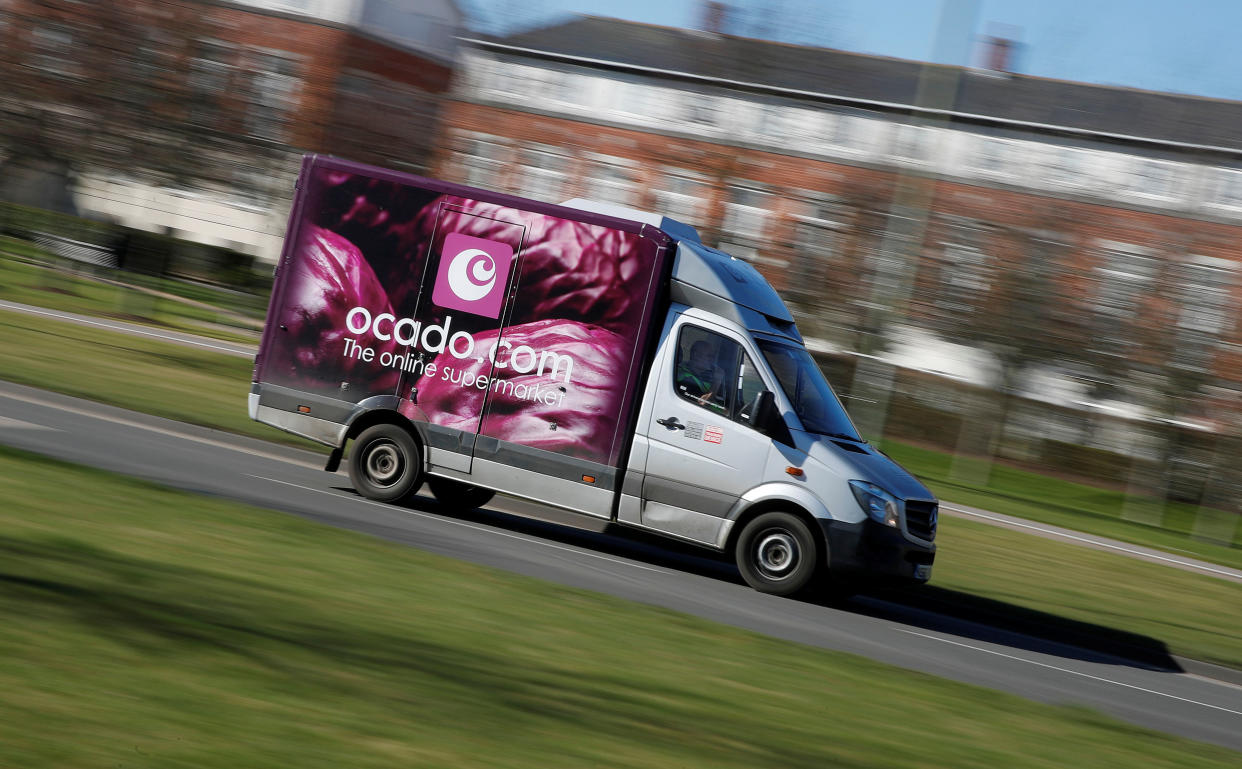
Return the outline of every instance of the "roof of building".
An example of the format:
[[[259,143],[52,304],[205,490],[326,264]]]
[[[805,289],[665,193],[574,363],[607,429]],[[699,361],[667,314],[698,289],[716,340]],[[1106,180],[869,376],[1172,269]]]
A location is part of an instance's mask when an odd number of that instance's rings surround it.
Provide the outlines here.
[[[914,106],[925,64],[919,62],[596,17],[586,16],[488,41],[492,43],[560,55],[822,95],[838,99]],[[1005,74],[954,67],[936,67],[941,74],[958,74],[956,95],[948,109],[956,114],[1063,128],[1071,131],[1242,150],[1242,102],[1047,79],[1019,74]]]

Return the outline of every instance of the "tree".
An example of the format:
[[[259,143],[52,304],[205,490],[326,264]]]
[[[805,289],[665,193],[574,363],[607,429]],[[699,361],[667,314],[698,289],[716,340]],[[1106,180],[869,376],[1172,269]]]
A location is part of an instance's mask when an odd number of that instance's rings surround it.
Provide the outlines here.
[[[938,263],[929,280],[925,277],[920,294],[921,310],[931,317],[930,327],[951,341],[988,351],[997,361],[1000,373],[997,400],[976,404],[977,413],[964,421],[958,455],[983,456],[986,462],[969,474],[973,481],[984,480],[1027,374],[1040,365],[1066,366],[1087,361],[1091,347],[1091,316],[1072,283],[1070,259],[1074,249],[1075,233],[1071,218],[1052,202],[1008,222],[965,228],[972,236],[947,234],[943,219],[932,240],[943,240],[943,251],[932,255]]]
[[[236,51],[213,51],[210,41],[217,36],[214,21],[203,4],[186,0],[95,0],[89,4],[53,0],[17,0],[11,4],[6,44],[0,54],[0,79],[6,83],[6,97],[0,104],[0,135],[12,163],[52,162],[77,170],[102,170],[147,176],[158,182],[180,186],[233,184],[234,165],[266,157],[275,145],[243,130],[253,78]]]
[[[882,182],[854,184],[819,216],[787,223],[782,250],[791,261],[790,278],[783,294],[792,307],[806,334],[828,338],[849,350],[861,351],[866,341],[863,329],[867,317],[872,285],[876,277],[876,256],[885,232],[887,218],[885,212],[892,190]]]

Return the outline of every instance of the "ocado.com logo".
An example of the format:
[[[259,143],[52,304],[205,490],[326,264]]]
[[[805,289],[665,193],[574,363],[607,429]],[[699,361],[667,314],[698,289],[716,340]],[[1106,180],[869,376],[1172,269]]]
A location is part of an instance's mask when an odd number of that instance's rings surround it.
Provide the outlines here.
[[[457,233],[449,233],[445,238],[432,298],[437,306],[493,318],[499,317],[503,304],[509,269],[513,256],[513,249],[507,244]]]

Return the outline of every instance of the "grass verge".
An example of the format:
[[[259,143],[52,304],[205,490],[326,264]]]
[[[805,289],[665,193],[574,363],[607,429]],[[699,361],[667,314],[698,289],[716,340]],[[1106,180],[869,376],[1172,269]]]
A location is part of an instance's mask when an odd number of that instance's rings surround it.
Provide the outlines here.
[[[932,584],[908,598],[910,604],[1127,657],[1154,661],[1168,653],[1242,669],[1242,617],[1225,607],[1242,606],[1242,584],[959,518],[942,517],[937,538],[938,552]]]
[[[78,274],[78,270],[102,269],[79,265],[52,267],[26,260],[0,256],[0,299],[57,310],[117,319],[239,342],[255,342],[254,324],[261,323],[265,298],[245,295],[237,296],[212,288],[135,274],[116,272],[109,279],[120,279],[142,285],[149,290],[145,291],[99,280],[91,276]]]
[[[1082,632],[1099,635],[1104,624],[1121,635],[1134,634],[1174,653],[1242,668],[1242,617],[1221,608],[1242,605],[1242,585],[1040,539],[986,525],[943,518],[932,597],[939,597],[943,609],[990,613],[999,625],[1018,617],[1038,620],[1023,630],[1051,634],[1075,623],[1087,623]],[[192,423],[313,448],[318,446],[249,420],[244,412],[251,364],[242,359],[116,333],[0,312],[0,370],[7,379]]]
[[[203,426],[319,450],[320,446],[250,420],[246,410],[253,363],[248,359],[80,325],[0,310],[0,376],[7,380]]]
[[[22,766],[425,767],[735,766],[854,767],[1237,766],[1238,753],[1133,728],[1080,708],[1053,707],[832,652],[782,642],[683,615],[489,570],[273,513],[197,497],[0,448],[0,522],[0,613],[0,763]]]
[[[1127,498],[1122,492],[1059,479],[997,464],[993,466],[989,484],[985,487],[963,485],[949,480],[952,455],[886,440],[883,447],[890,456],[920,478],[943,500],[1147,546],[1186,554],[1235,568],[1242,568],[1242,518],[1231,512],[1199,509],[1195,506],[1172,502],[1165,506],[1160,527],[1121,518]],[[1221,518],[1232,545],[1195,537],[1196,518],[1199,514]]]

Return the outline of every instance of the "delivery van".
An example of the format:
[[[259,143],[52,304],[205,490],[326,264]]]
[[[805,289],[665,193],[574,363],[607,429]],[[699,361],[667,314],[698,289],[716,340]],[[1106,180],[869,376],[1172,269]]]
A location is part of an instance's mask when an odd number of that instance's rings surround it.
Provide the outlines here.
[[[789,596],[817,586],[860,587],[879,581],[926,582],[934,560],[938,502],[920,482],[862,438],[806,348],[786,305],[752,265],[704,244],[694,228],[656,214],[581,200],[553,205],[310,154],[303,163],[249,396],[250,418],[333,447],[325,469],[336,472],[348,447],[348,472],[357,491],[368,499],[396,502],[426,488],[447,507],[481,507],[499,491],[734,555],[744,581],[758,590]]]

